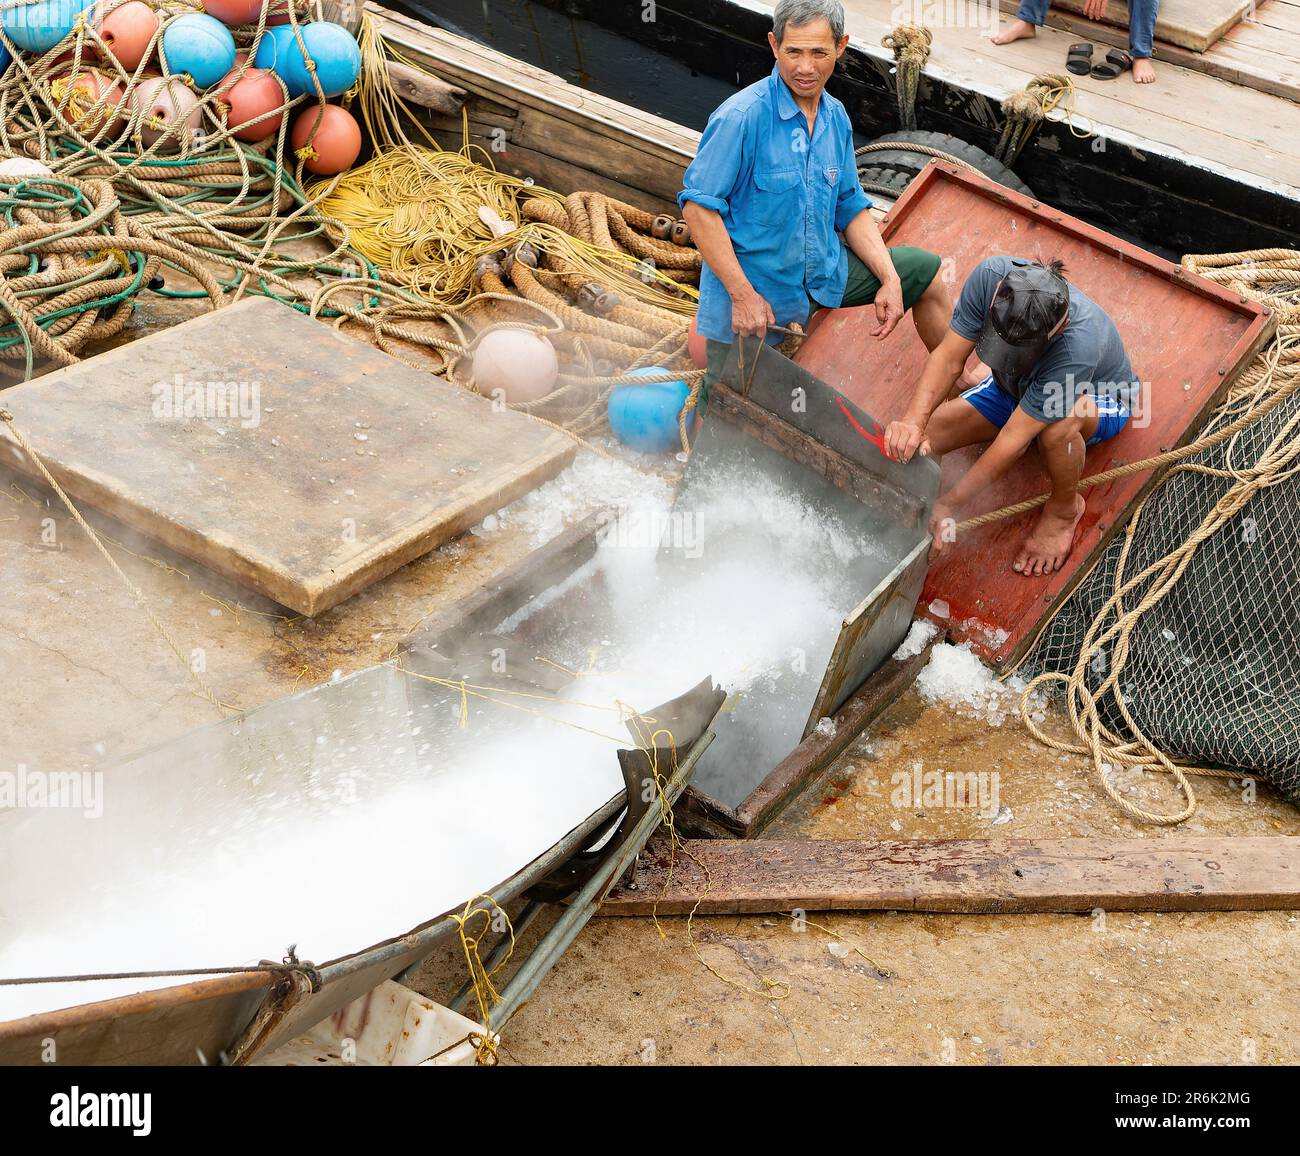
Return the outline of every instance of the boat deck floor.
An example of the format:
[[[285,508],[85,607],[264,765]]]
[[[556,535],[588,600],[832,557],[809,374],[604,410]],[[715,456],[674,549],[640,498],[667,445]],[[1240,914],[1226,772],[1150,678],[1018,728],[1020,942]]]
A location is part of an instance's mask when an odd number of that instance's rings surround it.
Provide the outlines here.
[[[1156,58],[1236,84],[1293,100],[1300,100],[1300,0],[1259,0],[1243,18],[1205,51],[1196,51],[1162,41],[1157,34]],[[1047,26],[1069,32],[1074,39],[1088,39],[1095,43],[1127,47],[1127,29],[1090,21],[1078,14],[1053,5],[1047,19]],[[1000,0],[1004,12],[1015,13],[1017,0]]]
[[[1289,99],[1161,59],[1157,49],[1157,83],[1137,86],[1128,74],[1112,81],[1076,77],[1075,124],[1122,143],[1146,142],[1171,156],[1186,157],[1205,167],[1246,176],[1261,187],[1300,196],[1300,105]],[[989,5],[957,1],[929,6],[949,16],[941,23],[933,19],[934,41],[926,71],[998,101],[1024,88],[1033,77],[1046,73],[1063,73],[1068,46],[1080,38],[1077,32],[1046,25],[1034,38],[999,47],[989,42]],[[1260,4],[1255,25],[1239,25],[1205,55],[1224,60],[1225,54],[1246,52],[1246,38],[1257,67],[1277,76],[1300,76],[1300,2],[1277,3]],[[892,0],[844,0],[854,46],[878,58],[892,55],[880,43],[893,26],[899,6]],[[768,0],[732,0],[748,9],[770,12],[776,5]]]

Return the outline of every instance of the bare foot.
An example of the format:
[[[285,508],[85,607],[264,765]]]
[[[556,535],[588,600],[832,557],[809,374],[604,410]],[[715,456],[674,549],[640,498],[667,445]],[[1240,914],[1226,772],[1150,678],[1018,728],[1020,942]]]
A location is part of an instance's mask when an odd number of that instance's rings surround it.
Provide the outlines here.
[[[1072,511],[1058,509],[1052,502],[1045,506],[1034,527],[1028,536],[1017,560],[1012,569],[1027,576],[1047,575],[1060,569],[1072,548],[1076,529],[1086,507],[1084,498],[1076,493]]]
[[[1132,74],[1134,82],[1140,84],[1146,84],[1153,83],[1156,79],[1156,73],[1152,61],[1148,58],[1134,58],[1132,66]]]
[[[1036,34],[1036,27],[1028,21],[1017,19],[999,30],[990,37],[992,43],[1001,45],[1025,38],[1033,38]]]

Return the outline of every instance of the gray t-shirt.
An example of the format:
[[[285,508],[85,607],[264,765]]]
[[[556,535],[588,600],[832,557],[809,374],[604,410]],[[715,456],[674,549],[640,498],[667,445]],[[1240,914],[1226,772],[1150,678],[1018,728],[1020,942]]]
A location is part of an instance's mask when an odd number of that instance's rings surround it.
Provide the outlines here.
[[[1016,381],[994,372],[995,383],[1035,419],[1046,422],[1058,421],[1070,414],[1080,394],[1091,393],[1097,398],[1112,396],[1132,411],[1137,391],[1137,383],[1120,335],[1109,315],[1075,286],[1069,285],[1069,317],[1065,328],[1050,341],[1040,359],[1028,373]],[[1004,256],[986,258],[971,273],[962,289],[950,327],[966,340],[978,341],[998,282],[1018,259]]]

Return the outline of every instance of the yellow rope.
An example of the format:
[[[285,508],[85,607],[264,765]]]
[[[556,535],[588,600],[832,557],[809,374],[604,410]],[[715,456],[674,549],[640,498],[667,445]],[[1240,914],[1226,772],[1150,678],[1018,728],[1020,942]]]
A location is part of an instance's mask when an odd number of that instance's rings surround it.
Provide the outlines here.
[[[482,894],[469,899],[460,915],[453,913],[450,917],[457,925],[462,950],[466,961],[479,1011],[479,1020],[485,1030],[481,1037],[471,1033],[470,1040],[476,1047],[476,1063],[482,1066],[494,1066],[499,1062],[497,1041],[491,1027],[491,1008],[501,1000],[493,981],[496,975],[507,963],[514,951],[516,943],[514,929],[507,913],[490,895]],[[496,913],[504,920],[510,939],[510,947],[496,967],[489,971],[482,960],[479,950],[482,937],[491,929]],[[475,917],[481,917],[485,925],[477,935],[468,934],[467,927]],[[486,900],[489,906],[475,906],[480,900]]]

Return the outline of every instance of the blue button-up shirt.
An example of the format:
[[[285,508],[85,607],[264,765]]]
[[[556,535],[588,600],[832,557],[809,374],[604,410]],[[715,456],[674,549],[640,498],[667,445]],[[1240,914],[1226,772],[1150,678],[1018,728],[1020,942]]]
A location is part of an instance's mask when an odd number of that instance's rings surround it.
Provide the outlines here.
[[[811,139],[805,117],[775,66],[771,76],[733,95],[712,113],[677,200],[680,206],[691,200],[721,215],[742,268],[755,290],[771,304],[777,324],[806,323],[812,300],[833,308],[841,303],[847,280],[847,250],[839,235],[871,203],[858,180],[851,122],[842,103],[823,91]],[[709,339],[733,342],[730,296],[706,263],[701,274],[697,330]]]

